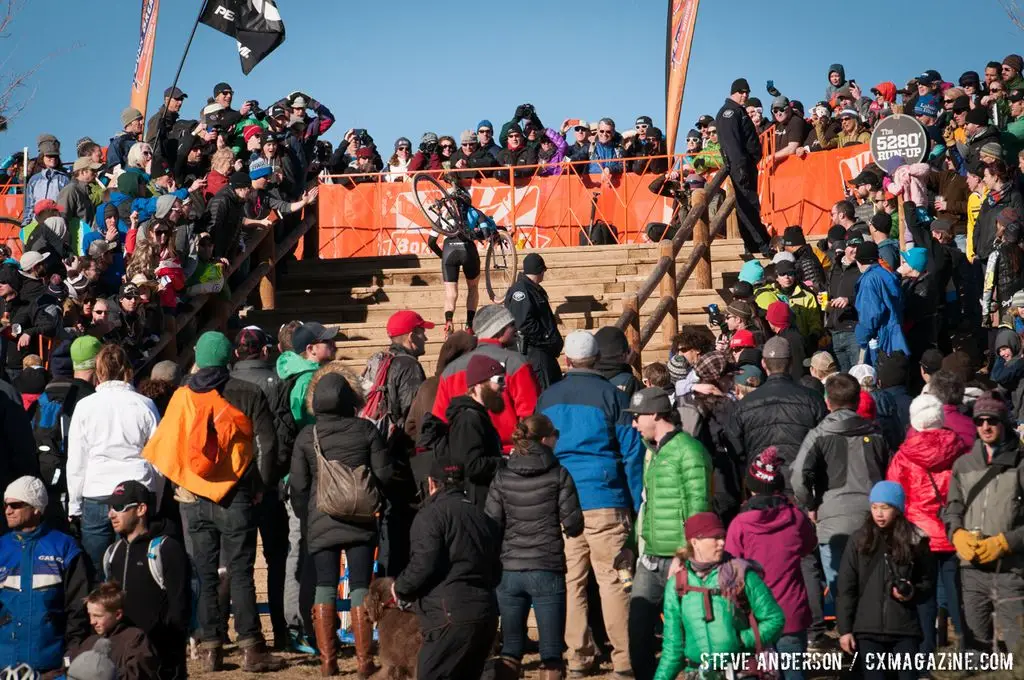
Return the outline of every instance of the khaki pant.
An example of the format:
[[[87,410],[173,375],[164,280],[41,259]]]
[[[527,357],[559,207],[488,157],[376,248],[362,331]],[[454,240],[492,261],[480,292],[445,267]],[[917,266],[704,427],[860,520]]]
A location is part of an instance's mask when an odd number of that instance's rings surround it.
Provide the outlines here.
[[[598,584],[605,627],[613,648],[612,655],[613,670],[617,672],[627,672],[631,669],[629,653],[628,622],[630,598],[612,565],[615,558],[625,545],[630,531],[630,513],[624,509],[597,509],[584,511],[584,533],[578,537],[565,539],[565,552],[567,565],[566,584],[567,608],[565,641],[568,648],[568,665],[571,670],[582,670],[594,663],[596,652],[587,617],[588,607],[586,593],[589,570],[592,566]]]

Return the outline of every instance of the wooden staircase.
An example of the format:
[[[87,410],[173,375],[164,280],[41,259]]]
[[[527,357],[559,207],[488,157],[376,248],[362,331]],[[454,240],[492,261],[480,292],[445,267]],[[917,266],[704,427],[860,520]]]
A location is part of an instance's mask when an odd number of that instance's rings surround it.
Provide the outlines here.
[[[369,356],[388,345],[384,323],[396,310],[413,309],[439,326],[428,333],[426,355],[420,359],[429,376],[433,371],[435,360],[443,340],[443,288],[438,258],[407,255],[293,262],[279,275],[275,310],[249,312],[243,323],[259,325],[275,336],[279,327],[290,320],[317,321],[339,329],[338,358],[360,370]],[[659,258],[657,244],[548,248],[541,251],[548,268],[543,284],[564,336],[575,329],[594,329],[614,324],[621,311],[622,299],[633,292],[645,280]],[[724,306],[729,297],[726,289],[734,283],[743,261],[741,240],[717,239],[712,246],[712,289],[700,289],[692,276],[678,296],[679,324],[707,324],[706,305],[714,303]],[[658,334],[644,350],[644,363],[667,359],[668,346]],[[457,329],[465,322],[465,291],[463,286],[455,319]],[[686,243],[678,254],[677,263],[685,263],[692,252],[692,243]],[[641,326],[659,300],[652,298],[641,310]],[[488,303],[481,280],[481,306]],[[520,253],[520,266],[526,251]]]

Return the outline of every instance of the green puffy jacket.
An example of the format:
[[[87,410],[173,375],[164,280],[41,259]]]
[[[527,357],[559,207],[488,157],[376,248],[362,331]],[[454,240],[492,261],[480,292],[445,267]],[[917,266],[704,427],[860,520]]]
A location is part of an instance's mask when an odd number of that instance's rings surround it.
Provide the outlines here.
[[[667,582],[664,598],[664,632],[662,652],[655,680],[674,680],[681,670],[697,670],[702,654],[751,652],[755,651],[755,639],[746,611],[736,610],[723,595],[713,595],[711,599],[713,617],[709,623],[705,621],[704,594],[696,591],[687,593],[681,600],[676,591],[676,581],[674,577]],[[762,645],[767,646],[775,643],[782,633],[785,622],[785,615],[761,577],[749,568],[745,572],[744,585],[745,597],[758,624]],[[689,586],[717,589],[719,569],[715,568],[703,579],[693,572],[688,562],[686,570]]]
[[[696,513],[710,510],[712,464],[709,455],[700,442],[688,434],[680,431],[673,434],[657,448],[647,445],[650,453],[645,464],[643,480],[645,501],[642,510],[641,534],[644,542],[644,552],[651,556],[671,557],[685,544],[684,521]]]
[[[292,351],[286,351],[279,356],[276,365],[278,375],[283,381],[287,381],[294,376],[298,376],[289,396],[289,403],[292,415],[297,427],[300,429],[304,426],[315,422],[315,418],[305,407],[306,394],[314,374],[320,365]]]

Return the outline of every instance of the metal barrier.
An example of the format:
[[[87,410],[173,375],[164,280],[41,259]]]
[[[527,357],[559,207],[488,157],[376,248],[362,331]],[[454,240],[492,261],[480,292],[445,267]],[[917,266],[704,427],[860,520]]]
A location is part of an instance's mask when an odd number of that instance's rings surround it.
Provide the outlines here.
[[[645,281],[638,287],[637,291],[623,299],[621,314],[615,325],[625,332],[630,348],[631,363],[638,372],[642,368],[641,354],[660,326],[665,342],[670,342],[678,331],[678,296],[691,275],[695,276],[700,288],[712,288],[711,243],[723,230],[733,217],[735,205],[735,194],[726,186],[726,194],[713,219],[709,220],[708,196],[714,196],[726,182],[727,172],[720,169],[706,189],[694,191],[691,196],[691,209],[679,226],[672,240],[664,240],[659,243],[659,259]],[[642,306],[654,295],[655,290],[659,291],[660,299],[644,326],[640,325]],[[676,259],[684,243],[692,238],[693,251],[677,273]]]

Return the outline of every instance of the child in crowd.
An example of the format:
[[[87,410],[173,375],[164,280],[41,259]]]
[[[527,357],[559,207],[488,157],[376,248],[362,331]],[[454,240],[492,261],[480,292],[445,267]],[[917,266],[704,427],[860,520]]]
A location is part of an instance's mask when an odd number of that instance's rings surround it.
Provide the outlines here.
[[[124,619],[123,604],[124,594],[116,583],[108,582],[100,585],[90,593],[85,602],[90,622],[95,634],[86,639],[72,654],[72,668],[75,668],[74,659],[94,649],[101,640],[109,641],[110,657],[117,669],[116,676],[117,680],[151,680],[157,677],[159,661],[144,632]]]

